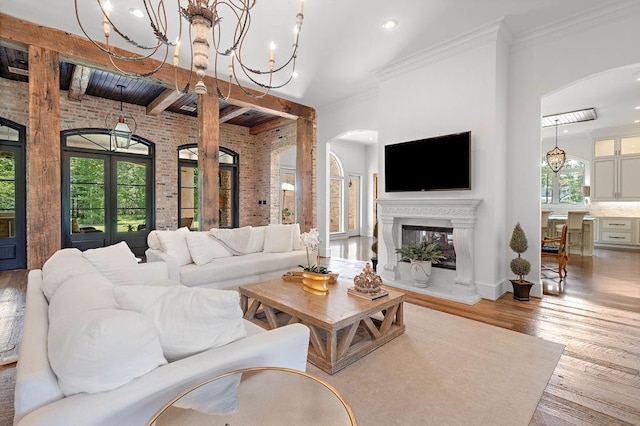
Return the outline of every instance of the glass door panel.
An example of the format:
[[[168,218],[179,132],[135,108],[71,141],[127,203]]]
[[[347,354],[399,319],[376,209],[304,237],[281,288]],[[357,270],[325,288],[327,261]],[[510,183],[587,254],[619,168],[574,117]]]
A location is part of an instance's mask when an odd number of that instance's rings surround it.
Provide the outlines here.
[[[349,236],[360,235],[360,222],[359,218],[360,214],[360,178],[357,176],[349,176],[348,193],[348,228]]]
[[[198,217],[198,168],[191,166],[181,166],[180,169],[180,223],[180,227],[189,227],[190,229],[197,230],[199,229]]]
[[[116,195],[116,227],[115,231],[120,233],[127,232],[141,231],[145,230],[147,219],[146,211],[147,201],[146,187],[147,185],[147,174],[146,165],[128,161],[117,160]]]
[[[106,228],[105,191],[105,160],[101,158],[70,157],[70,190],[71,200],[70,204],[71,232],[77,234],[105,232]]]
[[[233,183],[234,180],[232,170],[221,168],[219,174],[220,177],[219,182],[219,210],[220,208],[219,226],[229,228],[233,227],[233,196],[234,192]]]
[[[295,171],[282,170],[280,175],[281,185],[281,205],[282,209],[281,214],[281,224],[292,224],[296,222],[296,203],[295,199],[296,195],[295,190]]]
[[[15,232],[16,178],[15,167],[15,153],[6,151],[0,151],[0,238],[15,238]]]
[[[342,179],[332,179],[330,181],[330,203],[329,207],[330,231],[332,233],[339,232],[343,232],[343,210],[342,199],[343,201],[342,192],[343,194],[342,185]]]

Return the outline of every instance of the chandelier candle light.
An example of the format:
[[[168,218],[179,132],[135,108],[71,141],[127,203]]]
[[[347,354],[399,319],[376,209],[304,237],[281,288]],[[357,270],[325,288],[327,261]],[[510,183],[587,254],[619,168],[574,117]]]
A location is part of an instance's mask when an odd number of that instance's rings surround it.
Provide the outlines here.
[[[234,81],[246,95],[256,98],[264,97],[271,89],[278,89],[288,84],[295,74],[299,38],[302,26],[304,0],[298,0],[298,8],[295,17],[294,38],[290,55],[276,67],[275,44],[270,43],[266,69],[259,69],[247,64],[242,52],[251,25],[251,12],[258,0],[221,1],[216,0],[175,0],[170,6],[175,9],[179,23],[177,33],[170,36],[165,0],[143,0],[143,10],[139,13],[147,16],[151,37],[155,38],[155,42],[147,44],[136,41],[114,22],[116,14],[110,0],[96,0],[102,17],[102,31],[104,42],[100,43],[90,36],[81,22],[79,7],[79,0],[74,0],[76,17],[81,30],[85,35],[99,50],[108,55],[112,64],[121,74],[129,76],[147,77],[157,73],[166,62],[169,55],[169,49],[173,47],[173,66],[178,67],[180,59],[183,19],[188,23],[188,34],[190,45],[190,72],[195,70],[198,80],[194,89],[197,94],[207,94],[207,88],[203,80],[209,65],[209,48],[213,47],[213,57],[214,73],[218,76],[218,61],[228,56],[227,76],[229,84],[225,94],[219,85],[219,80],[215,78],[217,95],[221,98],[227,100],[231,93],[231,86]],[[162,58],[159,65],[143,72],[127,72],[113,61],[142,61],[159,53]],[[110,43],[113,32],[141,53],[128,53],[121,50],[116,51]],[[238,75],[261,88],[262,92],[257,94],[244,87],[239,80]],[[176,69],[176,90],[188,93],[190,84],[191,74],[183,90],[179,88]],[[277,72],[284,76],[279,82],[274,82],[274,76]],[[265,1],[265,7],[277,7]]]
[[[564,166],[566,159],[566,154],[564,150],[558,148],[558,141],[557,143],[558,135],[558,121],[556,118],[555,123],[555,148],[546,153],[546,160],[549,166],[553,172],[557,174],[560,169]]]

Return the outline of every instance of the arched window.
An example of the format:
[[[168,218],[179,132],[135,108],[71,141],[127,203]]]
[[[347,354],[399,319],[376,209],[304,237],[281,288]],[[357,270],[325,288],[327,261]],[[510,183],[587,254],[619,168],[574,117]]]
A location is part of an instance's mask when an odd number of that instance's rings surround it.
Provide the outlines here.
[[[109,131],[105,129],[74,129],[61,132],[61,140],[63,152],[62,179],[62,226],[64,247],[76,247],[82,250],[114,244],[124,240],[136,255],[143,255],[146,248],[146,238],[149,230],[155,228],[154,144],[138,136],[132,136],[132,142],[128,149],[115,148],[111,143]]]
[[[583,189],[584,185],[585,169],[585,163],[578,159],[569,157],[561,170],[556,175],[549,167],[544,156],[541,162],[542,173],[541,176],[541,204],[580,204],[584,203]]]
[[[179,159],[179,208],[178,214],[180,227],[187,226],[194,230],[199,229],[199,214],[198,173],[198,151],[197,144],[187,144],[179,147],[178,155]],[[239,227],[239,154],[227,148],[221,147],[219,153],[219,226],[228,228]]]
[[[330,197],[329,210],[329,217],[330,221],[329,226],[330,233],[339,233],[344,232],[344,201],[343,193],[344,187],[344,175],[343,168],[338,159],[333,153],[330,153],[329,165],[330,171],[330,180],[329,189]]]

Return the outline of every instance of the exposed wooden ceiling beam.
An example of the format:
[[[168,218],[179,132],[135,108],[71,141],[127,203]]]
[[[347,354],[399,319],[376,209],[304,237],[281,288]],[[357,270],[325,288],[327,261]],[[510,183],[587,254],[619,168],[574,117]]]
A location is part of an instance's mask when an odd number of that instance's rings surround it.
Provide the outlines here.
[[[82,101],[84,95],[88,86],[91,70],[90,68],[79,65],[75,65],[68,93],[68,99],[74,101]]]
[[[255,135],[281,127],[287,125],[294,123],[294,121],[290,119],[280,117],[274,119],[252,127],[250,129],[250,134]]]
[[[154,116],[158,116],[170,106],[183,96],[184,94],[174,89],[166,89],[147,106],[146,111],[147,115]]]
[[[86,38],[67,33],[57,29],[46,27],[4,14],[0,13],[0,39],[26,46],[32,45],[59,52],[61,59],[73,63],[114,73],[114,69],[108,57],[100,51]],[[231,84],[230,97],[226,102],[238,106],[247,107],[272,114],[293,119],[300,117],[315,120],[316,114],[313,108],[270,95],[259,98],[253,98],[243,93],[237,85]],[[187,83],[191,71],[181,68],[176,68],[167,64],[152,76],[148,80],[169,88],[174,87],[176,75],[181,84]],[[140,74],[159,65],[159,61],[152,59],[140,61],[122,63],[122,68],[126,71],[135,74]],[[205,75],[204,82],[211,91],[218,85],[224,94],[229,90],[229,82]],[[131,54],[123,50],[111,47],[116,52],[123,54]],[[248,90],[256,95],[260,95],[258,91]]]
[[[241,107],[233,105],[227,107],[220,111],[220,124],[231,120],[251,110],[251,108],[245,107]]]

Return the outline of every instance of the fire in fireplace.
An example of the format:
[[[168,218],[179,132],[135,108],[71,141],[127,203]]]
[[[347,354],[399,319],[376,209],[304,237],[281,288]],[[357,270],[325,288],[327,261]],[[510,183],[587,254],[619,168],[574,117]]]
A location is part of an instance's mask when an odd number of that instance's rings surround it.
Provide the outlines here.
[[[437,243],[446,258],[442,260],[438,264],[434,264],[433,266],[452,270],[456,270],[456,255],[453,242],[453,228],[407,225],[402,225],[402,245],[406,245],[412,242],[416,244],[422,244]]]

